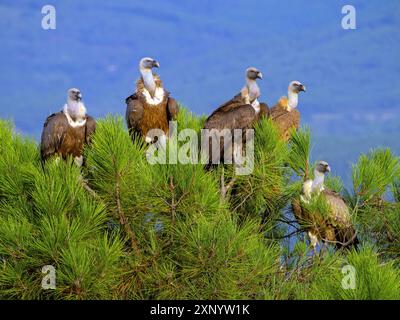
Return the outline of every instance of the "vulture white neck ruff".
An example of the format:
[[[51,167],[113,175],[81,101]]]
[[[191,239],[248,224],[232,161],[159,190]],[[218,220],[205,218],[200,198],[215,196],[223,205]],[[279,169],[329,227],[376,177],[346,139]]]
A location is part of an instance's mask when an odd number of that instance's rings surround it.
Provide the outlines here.
[[[324,183],[324,174],[318,173],[320,172],[315,172],[315,176],[313,180],[310,179],[305,181],[303,184],[303,195],[300,196],[301,200],[306,203],[310,203],[309,202],[313,193],[319,194],[325,190]]]
[[[161,87],[156,87],[154,95],[154,97],[152,97],[149,91],[145,88],[143,88],[143,94],[147,103],[150,105],[157,105],[161,103],[164,99],[164,95],[165,93],[163,88]]]
[[[254,109],[257,115],[260,111],[260,104],[257,98],[251,103],[251,105]]]
[[[315,172],[315,176],[313,181],[312,184],[311,191],[314,192],[320,193],[320,192],[324,191],[324,178],[325,178],[324,174],[319,172]]]
[[[313,180],[309,179],[303,183],[303,195],[300,196],[301,201],[306,202],[304,203],[309,203],[309,202],[311,198],[312,190],[312,186]]]
[[[288,111],[290,111],[296,108],[297,108],[298,104],[298,94],[294,92],[290,91],[288,93],[288,108],[287,106]]]
[[[155,82],[153,73],[152,73],[151,69],[148,69],[140,68],[140,72],[141,72],[144,84],[143,93],[144,96],[146,101],[149,105],[157,105],[161,103],[163,101],[164,97],[164,89],[161,87],[157,87]],[[154,93],[153,97],[150,92],[154,92]]]
[[[85,125],[86,123],[86,110],[83,104],[81,103],[75,103],[77,104],[79,108],[78,111],[79,113],[75,121],[72,118],[69,111],[70,107],[68,104],[65,104],[63,110],[63,112],[67,119],[70,126],[74,128],[81,127]]]
[[[260,95],[260,90],[258,85],[256,81],[254,80],[247,79],[246,82],[247,87],[248,89],[248,93],[251,101],[258,98]]]

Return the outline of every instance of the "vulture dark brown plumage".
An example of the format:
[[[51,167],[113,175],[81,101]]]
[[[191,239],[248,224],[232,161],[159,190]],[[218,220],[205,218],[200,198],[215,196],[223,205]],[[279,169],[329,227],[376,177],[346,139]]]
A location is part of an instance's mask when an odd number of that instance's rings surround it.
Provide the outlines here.
[[[288,97],[283,97],[279,100],[277,104],[272,107],[270,111],[270,117],[277,127],[280,138],[285,141],[289,140],[291,136],[292,130],[297,130],[300,126],[300,113],[297,108],[298,102],[298,94],[302,91],[306,90],[304,85],[297,81],[294,81],[290,83],[288,90]]]
[[[65,159],[69,156],[76,158],[82,157],[84,145],[90,142],[92,136],[96,128],[96,122],[93,118],[86,114],[86,110],[84,106],[81,102],[81,95],[79,89],[70,89],[68,95],[68,101],[63,110],[57,113],[50,115],[45,121],[41,137],[40,151],[42,159],[45,160],[53,156],[61,157]],[[75,114],[71,111],[76,111],[76,118]],[[75,106],[77,110],[73,110]]]
[[[140,63],[140,70],[143,76],[137,81],[135,93],[128,97],[125,101],[127,105],[126,112],[126,120],[129,132],[133,137],[140,136],[144,138],[148,143],[157,141],[158,137],[152,135],[148,132],[153,129],[158,129],[163,131],[167,137],[169,134],[169,121],[176,120],[179,111],[179,107],[176,101],[170,95],[170,93],[163,88],[163,84],[158,75],[152,73],[151,69],[155,67],[159,67],[159,63],[155,60],[150,58],[143,58]]]
[[[292,201],[292,206],[293,212],[297,220],[307,231],[310,237],[313,247],[315,247],[318,241],[334,244],[337,248],[350,247],[358,243],[357,233],[353,225],[349,209],[342,196],[338,193],[331,190],[324,185],[324,175],[330,171],[330,167],[325,161],[321,161],[317,165],[314,171],[314,180],[308,180],[303,183],[303,193],[301,197]],[[315,196],[322,196],[328,205],[329,211],[327,217],[317,212],[310,212],[307,208],[307,203]]]
[[[263,74],[255,68],[248,68],[246,71],[246,84],[239,94],[235,95],[232,99],[219,106],[207,119],[204,126],[204,129],[209,130],[216,130],[220,131],[225,129],[232,130],[232,138],[233,136],[233,130],[238,129],[243,130],[242,138],[245,139],[245,130],[253,128],[254,124],[262,118],[268,116],[269,110],[267,103],[259,103],[258,98],[260,95],[260,91],[255,79],[261,79]],[[213,152],[218,152],[217,158],[219,158],[219,162],[223,162],[228,159],[223,159],[224,155],[224,142],[221,138],[220,146],[218,150]],[[208,155],[211,162],[213,157],[211,143],[211,137],[206,143],[209,145]],[[230,159],[231,163],[234,161]]]

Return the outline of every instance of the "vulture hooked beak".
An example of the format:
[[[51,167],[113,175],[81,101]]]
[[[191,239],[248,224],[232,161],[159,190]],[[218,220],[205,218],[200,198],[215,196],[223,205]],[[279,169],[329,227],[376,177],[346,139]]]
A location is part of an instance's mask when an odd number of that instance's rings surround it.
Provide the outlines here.
[[[154,60],[153,61],[153,65],[151,66],[158,68],[160,67],[160,65],[158,61]]]
[[[301,84],[298,89],[300,93],[302,91],[305,92],[306,92],[306,87],[302,84]]]
[[[331,172],[331,170],[330,166],[326,166],[326,172]]]
[[[257,78],[260,79],[262,79],[262,73],[260,72],[257,73]]]

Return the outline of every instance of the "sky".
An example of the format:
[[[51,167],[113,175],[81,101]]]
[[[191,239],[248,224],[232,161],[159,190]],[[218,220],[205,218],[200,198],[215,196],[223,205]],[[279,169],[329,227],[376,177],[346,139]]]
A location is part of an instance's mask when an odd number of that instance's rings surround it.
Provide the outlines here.
[[[44,119],[51,113],[59,111],[65,102],[68,87],[80,87],[89,113],[96,117],[102,117],[109,113],[123,115],[125,111],[124,99],[133,92],[138,75],[138,61],[145,56],[151,56],[160,62],[159,73],[167,90],[186,107],[198,114],[208,114],[215,108],[238,92],[243,85],[245,68],[255,66],[263,72],[264,79],[260,83],[262,100],[272,106],[286,93],[289,81],[298,80],[306,85],[308,91],[301,95],[299,105],[303,125],[310,126],[313,136],[313,159],[325,159],[346,179],[349,175],[350,164],[363,152],[375,147],[390,147],[399,154],[400,122],[400,61],[400,1],[394,0],[345,1],[295,0],[233,0],[177,1],[163,0],[149,1],[115,0],[21,1],[1,0],[0,7],[0,117],[14,119],[18,131],[39,140]],[[356,29],[346,30],[342,28],[342,7],[347,4],[353,5],[356,11]],[[42,29],[42,8],[46,5],[53,5],[56,10],[56,30]]]

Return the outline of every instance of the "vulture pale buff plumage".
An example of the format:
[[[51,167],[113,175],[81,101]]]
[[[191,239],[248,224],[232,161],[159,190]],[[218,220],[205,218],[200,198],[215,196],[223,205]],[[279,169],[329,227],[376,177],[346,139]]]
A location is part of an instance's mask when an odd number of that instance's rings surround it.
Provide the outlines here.
[[[303,185],[303,192],[299,199],[295,199],[292,203],[293,212],[298,222],[306,228],[311,241],[311,245],[315,248],[319,241],[334,244],[337,248],[350,247],[358,243],[357,234],[352,223],[349,209],[341,195],[327,188],[324,184],[324,177],[327,172],[330,172],[330,166],[324,161],[320,161],[317,165],[314,171],[314,179],[305,181]],[[309,212],[306,205],[316,196],[322,196],[326,202],[328,210],[327,216],[314,212]]]
[[[266,103],[259,103],[260,90],[256,81],[258,79],[262,79],[262,73],[254,67],[246,69],[246,83],[242,90],[230,100],[218,107],[207,119],[203,128],[210,130],[214,129],[220,131],[225,129],[232,130],[232,138],[234,129],[239,129],[243,130],[243,139],[245,136],[245,130],[252,128],[255,123],[263,116],[268,116],[269,109]],[[222,138],[221,140],[219,149],[214,151],[219,153],[215,159],[217,163],[226,161],[228,159],[223,159],[224,149],[224,143]],[[209,151],[210,163],[213,158],[211,144],[211,137],[206,143],[210,146]]]
[[[126,111],[126,120],[129,131],[133,138],[137,136],[143,137],[147,143],[151,143],[156,142],[162,139],[164,142],[169,133],[169,121],[175,120],[179,112],[179,108],[177,103],[163,87],[161,80],[157,75],[152,73],[152,69],[160,66],[158,62],[151,58],[142,58],[139,64],[140,71],[142,76],[136,83],[136,89],[135,93],[126,99],[127,108]],[[158,129],[164,133],[157,132],[151,129]]]
[[[82,96],[79,89],[73,88],[68,91],[67,102],[62,111],[51,115],[45,120],[41,138],[41,156],[44,161],[53,156],[61,157],[65,159],[68,156],[73,156],[78,166],[82,165],[83,161],[83,156],[82,156],[84,145],[90,142],[91,137],[95,131],[96,127],[96,123],[94,119],[86,114],[86,109],[82,101]]]
[[[271,108],[270,112],[270,116],[274,123],[276,124],[280,138],[287,142],[291,136],[291,131],[294,129],[298,129],[300,125],[300,113],[297,109],[298,103],[298,94],[302,91],[306,91],[305,86],[298,81],[294,81],[289,84],[288,91],[288,96],[281,97],[281,98],[275,106]]]

